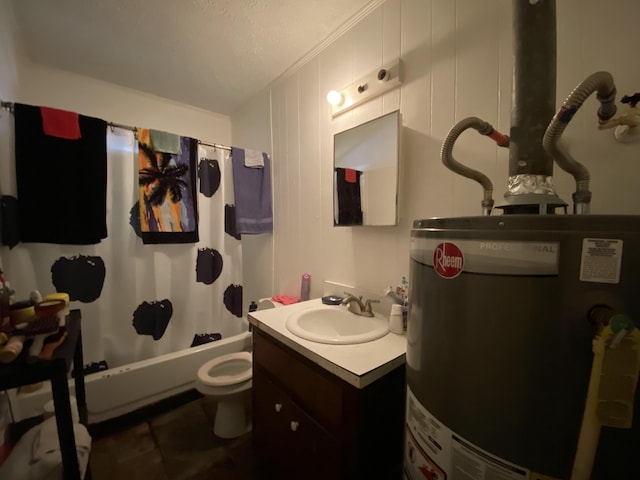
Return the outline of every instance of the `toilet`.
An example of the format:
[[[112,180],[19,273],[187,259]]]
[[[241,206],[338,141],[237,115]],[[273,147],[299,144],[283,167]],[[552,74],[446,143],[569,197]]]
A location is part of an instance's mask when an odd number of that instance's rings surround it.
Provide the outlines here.
[[[198,370],[195,382],[196,390],[205,395],[217,400],[217,409],[214,424],[214,432],[216,436],[223,438],[234,438],[251,431],[250,396],[252,381],[252,353],[243,351],[219,356],[203,364]]]

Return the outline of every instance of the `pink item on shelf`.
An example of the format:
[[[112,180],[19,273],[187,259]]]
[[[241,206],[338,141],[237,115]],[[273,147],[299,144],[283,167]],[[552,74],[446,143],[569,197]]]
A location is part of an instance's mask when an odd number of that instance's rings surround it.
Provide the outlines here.
[[[288,305],[292,304],[300,302],[298,301],[300,300],[294,297],[290,297],[282,295],[278,295],[280,296],[274,296],[270,299],[273,301],[281,303],[284,305]]]

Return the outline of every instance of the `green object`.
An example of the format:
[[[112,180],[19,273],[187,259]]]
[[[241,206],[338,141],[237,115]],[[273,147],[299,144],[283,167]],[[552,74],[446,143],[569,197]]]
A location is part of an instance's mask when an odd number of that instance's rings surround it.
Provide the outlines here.
[[[182,151],[180,141],[180,137],[179,135],[153,129],[149,129],[150,138],[152,146],[155,151],[173,154],[181,154]]]
[[[631,333],[635,327],[634,322],[629,315],[625,314],[617,314],[612,316],[610,321],[610,325],[613,333],[617,333],[624,329]]]

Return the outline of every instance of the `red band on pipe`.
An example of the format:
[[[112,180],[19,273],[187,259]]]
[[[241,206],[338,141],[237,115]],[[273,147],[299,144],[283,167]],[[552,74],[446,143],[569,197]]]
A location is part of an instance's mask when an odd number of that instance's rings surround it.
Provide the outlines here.
[[[496,130],[493,130],[488,136],[493,140],[500,146],[504,145],[504,144],[508,143],[508,137],[502,134]]]

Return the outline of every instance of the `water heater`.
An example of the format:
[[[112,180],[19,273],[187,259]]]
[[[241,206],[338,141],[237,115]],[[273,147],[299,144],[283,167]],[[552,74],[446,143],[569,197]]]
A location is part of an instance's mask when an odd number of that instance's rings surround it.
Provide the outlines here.
[[[580,441],[593,444],[593,479],[612,480],[640,479],[640,426],[638,420],[639,395],[634,395],[638,372],[638,354],[631,333],[634,324],[627,325],[627,338],[617,347],[617,368],[605,356],[598,379],[601,389],[595,392],[595,409],[603,407],[603,386],[614,385],[607,399],[620,407],[619,414],[631,423],[624,428],[608,427],[591,429],[584,430],[585,411],[594,365],[594,339],[602,325],[615,318],[637,323],[640,319],[640,216],[592,215],[512,215],[428,219],[415,221],[411,232],[410,267],[411,300],[407,336],[407,401],[404,470],[405,478],[416,480],[550,480],[574,478],[572,474]]]

